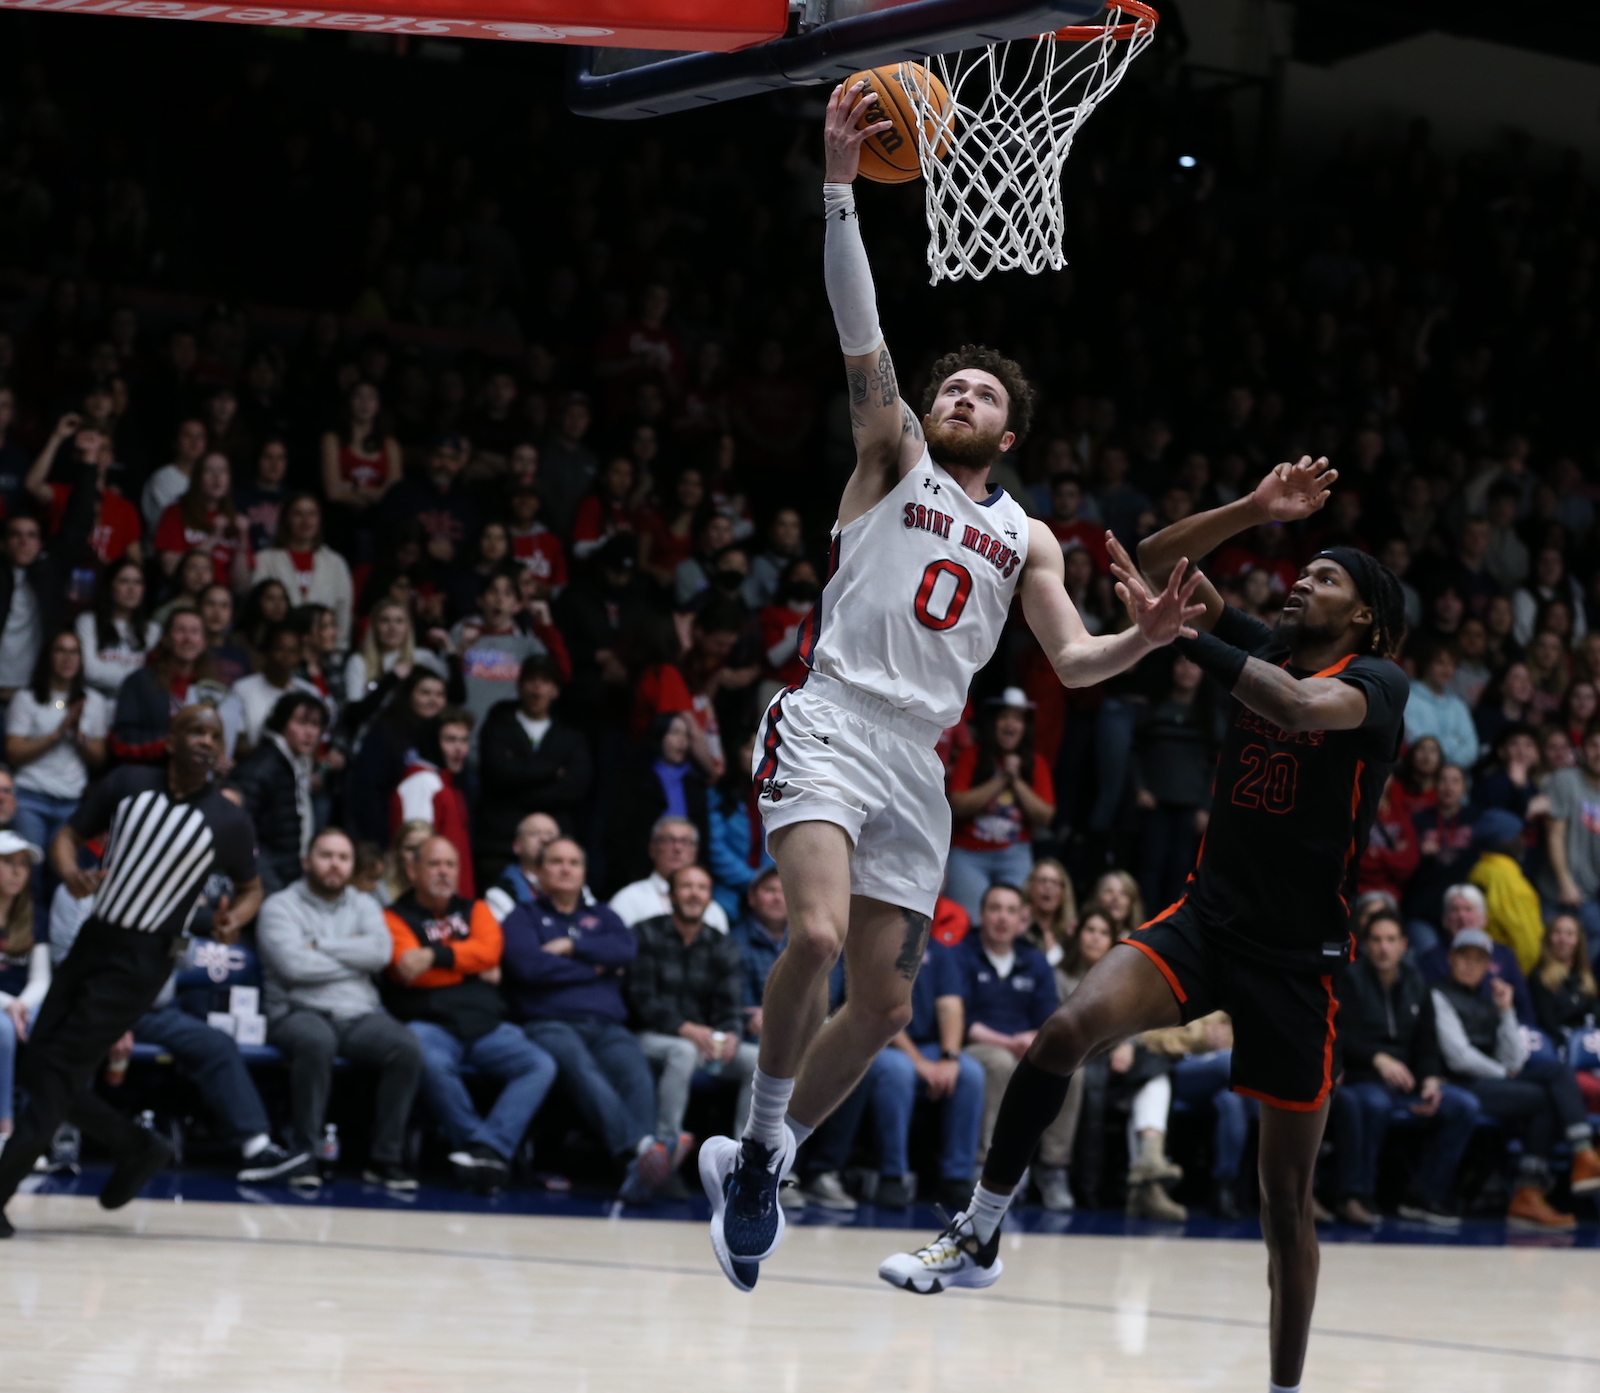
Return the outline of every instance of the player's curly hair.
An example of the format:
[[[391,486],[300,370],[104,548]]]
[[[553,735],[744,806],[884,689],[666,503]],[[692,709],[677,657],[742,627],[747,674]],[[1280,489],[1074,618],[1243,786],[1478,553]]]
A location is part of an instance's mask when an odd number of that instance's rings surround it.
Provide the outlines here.
[[[1006,425],[1016,436],[1019,443],[1026,436],[1031,425],[1035,399],[1034,389],[1019,364],[996,351],[981,345],[965,344],[955,351],[938,358],[932,366],[923,404],[923,414],[930,411],[941,387],[949,377],[965,368],[973,368],[989,373],[999,381],[1006,391],[1008,402]]]

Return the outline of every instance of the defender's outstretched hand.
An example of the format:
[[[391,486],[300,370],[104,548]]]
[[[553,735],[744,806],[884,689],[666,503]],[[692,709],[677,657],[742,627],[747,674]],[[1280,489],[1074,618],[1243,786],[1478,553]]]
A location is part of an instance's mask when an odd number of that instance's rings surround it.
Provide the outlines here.
[[[825,183],[852,183],[858,173],[861,145],[869,137],[892,128],[893,123],[885,120],[857,129],[858,122],[877,100],[874,95],[864,92],[864,83],[856,83],[847,90],[841,85],[835,88],[828,101],[824,125]]]
[[[1296,462],[1279,464],[1263,478],[1254,491],[1253,498],[1277,522],[1297,521],[1310,516],[1326,504],[1333,484],[1339,476],[1337,470],[1330,468],[1326,456],[1313,461],[1309,456],[1303,456]]]
[[[1207,612],[1204,604],[1194,602],[1193,597],[1203,575],[1197,568],[1191,571],[1186,558],[1180,558],[1172,570],[1165,588],[1155,594],[1118,540],[1108,530],[1106,537],[1112,572],[1117,581],[1116,592],[1126,607],[1130,618],[1147,641],[1154,646],[1164,646],[1179,637],[1196,637],[1196,632],[1188,623]]]

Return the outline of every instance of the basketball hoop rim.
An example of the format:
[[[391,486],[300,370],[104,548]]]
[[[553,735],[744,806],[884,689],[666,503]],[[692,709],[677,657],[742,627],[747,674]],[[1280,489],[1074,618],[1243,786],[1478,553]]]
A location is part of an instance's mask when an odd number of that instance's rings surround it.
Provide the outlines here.
[[[1090,42],[1109,38],[1117,43],[1131,40],[1140,32],[1153,32],[1159,21],[1159,15],[1151,6],[1139,0],[1110,0],[1106,8],[1121,13],[1132,13],[1136,18],[1130,23],[1099,26],[1089,25],[1067,26],[1054,31],[1051,37],[1064,42]]]

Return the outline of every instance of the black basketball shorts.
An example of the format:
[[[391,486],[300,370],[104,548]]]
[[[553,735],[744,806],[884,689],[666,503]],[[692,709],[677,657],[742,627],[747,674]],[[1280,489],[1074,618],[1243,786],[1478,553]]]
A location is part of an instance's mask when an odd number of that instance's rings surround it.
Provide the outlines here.
[[[1184,1024],[1221,1009],[1231,1016],[1234,1036],[1230,1083],[1233,1091],[1290,1111],[1315,1111],[1325,1102],[1341,1071],[1335,1022],[1338,1007],[1334,976],[1317,970],[1297,971],[1261,963],[1222,946],[1204,931],[1199,914],[1182,900],[1121,940],[1147,956],[1162,973],[1179,1004]]]

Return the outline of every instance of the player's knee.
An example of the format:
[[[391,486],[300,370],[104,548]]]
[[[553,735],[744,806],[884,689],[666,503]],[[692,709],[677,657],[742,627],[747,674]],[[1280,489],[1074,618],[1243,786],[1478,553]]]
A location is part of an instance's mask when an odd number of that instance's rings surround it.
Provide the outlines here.
[[[830,972],[842,953],[843,935],[831,921],[821,920],[812,922],[790,923],[789,938],[785,952],[817,976]]]
[[[1273,1177],[1262,1176],[1260,1193],[1260,1217],[1264,1237],[1269,1246],[1282,1249],[1296,1246],[1309,1236],[1314,1240],[1314,1203],[1310,1185],[1299,1176]]]
[[[1075,1071],[1083,1062],[1092,1047],[1080,1018],[1077,1014],[1064,1009],[1059,1009],[1051,1015],[1040,1029],[1029,1052],[1029,1058],[1037,1067],[1059,1074]]]

